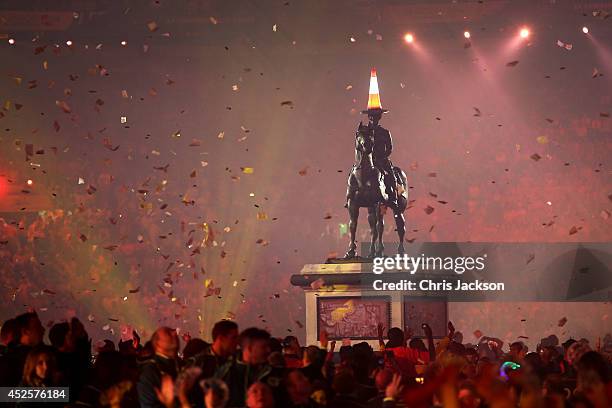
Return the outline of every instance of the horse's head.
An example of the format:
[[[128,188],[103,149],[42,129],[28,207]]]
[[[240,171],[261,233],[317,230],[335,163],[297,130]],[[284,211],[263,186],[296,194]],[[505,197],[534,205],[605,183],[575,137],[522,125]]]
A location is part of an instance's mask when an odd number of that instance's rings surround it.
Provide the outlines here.
[[[356,133],[357,142],[360,147],[360,150],[367,155],[372,153],[374,145],[373,135],[369,127],[360,122],[359,126]]]

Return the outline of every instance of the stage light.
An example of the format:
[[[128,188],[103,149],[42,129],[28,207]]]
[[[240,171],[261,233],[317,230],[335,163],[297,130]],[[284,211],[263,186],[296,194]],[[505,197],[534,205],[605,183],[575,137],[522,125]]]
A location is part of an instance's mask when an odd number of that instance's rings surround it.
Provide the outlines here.
[[[467,39],[468,39],[472,36],[471,35],[469,31],[465,31],[464,33],[464,37]]]
[[[71,40],[67,40],[69,41],[66,41],[66,45],[70,47],[71,45],[72,47],[73,43]]]
[[[413,43],[414,41],[414,37],[411,33],[407,33],[404,37],[404,40],[408,43]]]
[[[12,38],[11,37],[8,41],[8,42],[10,45],[14,45],[15,44],[15,40]]]
[[[124,40],[125,41],[121,41],[121,45],[124,46],[128,45],[126,44],[128,43]]]
[[[528,37],[530,33],[528,29],[526,28],[522,28],[520,31],[520,35],[522,38],[526,38]]]
[[[588,34],[589,32],[589,31],[588,27],[584,26],[583,28],[582,26],[582,31],[584,34]]]
[[[33,180],[29,179],[28,179],[26,183],[28,186],[32,186],[33,184]]]

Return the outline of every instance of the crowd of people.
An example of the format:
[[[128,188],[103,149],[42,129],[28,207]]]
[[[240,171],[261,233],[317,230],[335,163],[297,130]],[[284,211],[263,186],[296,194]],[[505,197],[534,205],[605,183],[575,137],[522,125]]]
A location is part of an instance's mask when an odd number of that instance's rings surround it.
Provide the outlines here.
[[[529,351],[522,342],[513,342],[506,351],[502,340],[483,336],[474,344],[463,344],[463,337],[449,321],[447,335],[434,341],[430,326],[424,323],[418,336],[398,328],[378,327],[379,349],[375,351],[366,341],[353,344],[344,339],[338,349],[325,332],[320,333],[319,344],[302,347],[296,337],[274,338],[265,330],[253,327],[240,330],[236,322],[227,320],[218,321],[212,329],[212,344],[198,338],[183,337],[184,348],[176,330],[168,327],[159,327],[144,345],[134,331],[132,338],[115,344],[108,339],[92,351],[91,340],[79,319],[53,324],[48,333],[49,345],[44,342],[45,329],[36,313],[28,312],[3,322],[0,332],[0,387],[69,387],[69,403],[60,403],[73,407],[117,407],[168,408],[207,407],[289,408],[432,407],[467,408],[545,407],[612,408],[612,384],[609,340],[593,351],[587,341],[570,339],[561,344],[555,336],[542,339],[535,351]],[[22,401],[17,406],[37,405],[41,403]]]

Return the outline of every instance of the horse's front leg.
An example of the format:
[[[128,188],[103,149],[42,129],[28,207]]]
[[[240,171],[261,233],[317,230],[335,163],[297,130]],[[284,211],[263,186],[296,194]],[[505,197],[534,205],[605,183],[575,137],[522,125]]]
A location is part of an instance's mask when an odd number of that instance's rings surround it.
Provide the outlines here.
[[[376,256],[380,257],[384,257],[384,246],[383,242],[384,222],[384,213],[383,206],[377,203],[376,208],[377,228],[376,228],[378,244],[378,248]]]

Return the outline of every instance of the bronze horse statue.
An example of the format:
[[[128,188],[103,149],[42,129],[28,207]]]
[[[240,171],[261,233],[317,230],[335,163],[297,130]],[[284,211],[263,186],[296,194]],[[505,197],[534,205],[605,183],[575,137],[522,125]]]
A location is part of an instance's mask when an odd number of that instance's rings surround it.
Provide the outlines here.
[[[384,181],[384,174],[374,165],[372,156],[374,145],[374,137],[369,127],[361,123],[356,133],[356,142],[357,148],[361,153],[359,162],[354,165],[348,178],[347,197],[347,205],[349,216],[350,245],[344,259],[356,258],[356,244],[355,238],[360,208],[368,208],[368,221],[370,226],[372,239],[370,246],[370,251],[367,258],[379,257],[384,256],[384,246],[382,238],[384,229],[384,215],[387,208],[392,208],[399,238],[398,253],[404,254],[405,219],[403,214],[408,203],[406,174],[398,167],[393,166],[394,176],[396,183],[397,206],[388,204],[389,196]]]

